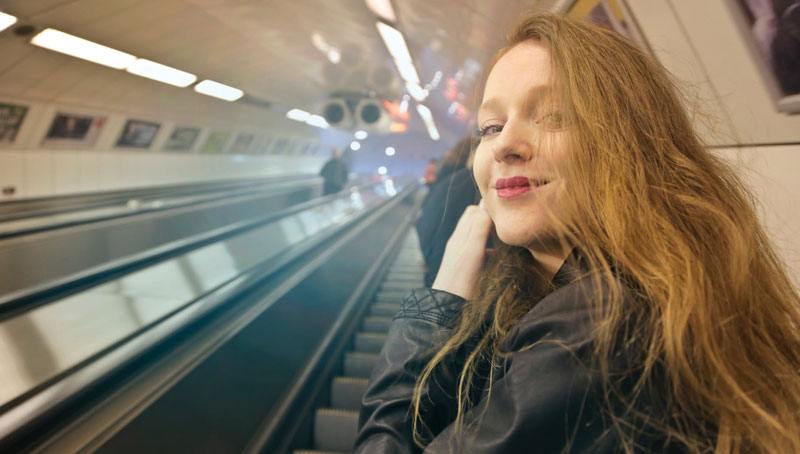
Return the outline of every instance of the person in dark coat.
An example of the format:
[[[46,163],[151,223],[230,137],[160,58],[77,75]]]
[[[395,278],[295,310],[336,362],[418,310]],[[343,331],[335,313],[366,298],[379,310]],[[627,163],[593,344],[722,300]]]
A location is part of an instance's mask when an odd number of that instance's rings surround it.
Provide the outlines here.
[[[320,176],[324,179],[323,188],[323,196],[340,192],[344,187],[348,180],[348,169],[346,164],[342,158],[342,151],[338,148],[333,148],[331,158],[325,163],[320,172]]]

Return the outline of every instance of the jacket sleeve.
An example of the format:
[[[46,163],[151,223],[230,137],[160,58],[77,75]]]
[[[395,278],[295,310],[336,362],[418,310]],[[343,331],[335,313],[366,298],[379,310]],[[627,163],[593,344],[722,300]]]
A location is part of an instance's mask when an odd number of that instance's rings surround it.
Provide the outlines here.
[[[355,445],[355,453],[417,453],[421,450],[415,445],[412,435],[412,401],[414,387],[420,373],[439,347],[446,341],[460,313],[464,300],[449,293],[428,289],[414,290],[404,301],[399,312],[395,317],[377,364],[372,374],[368,388],[363,398],[359,421],[359,432]],[[425,398],[429,411],[438,406],[446,409],[452,407],[446,393],[427,392]],[[443,384],[442,389],[448,389],[441,376],[437,383]]]
[[[618,450],[604,418],[599,374],[589,366],[592,346],[590,312],[581,293],[583,285],[555,292],[542,300],[523,317],[507,339],[506,347],[511,353],[504,372],[500,372],[483,399],[466,413],[462,432],[458,434],[452,424],[441,432],[426,448],[425,453],[467,452],[477,454],[486,453],[537,452],[580,452],[591,453],[614,452]]]

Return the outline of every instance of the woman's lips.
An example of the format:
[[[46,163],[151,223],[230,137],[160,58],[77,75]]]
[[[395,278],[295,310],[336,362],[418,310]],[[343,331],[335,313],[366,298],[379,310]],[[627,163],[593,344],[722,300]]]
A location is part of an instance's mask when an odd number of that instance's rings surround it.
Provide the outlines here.
[[[500,198],[511,198],[516,197],[531,191],[531,182],[527,177],[519,176],[514,176],[514,177],[498,179],[495,183],[495,187]]]

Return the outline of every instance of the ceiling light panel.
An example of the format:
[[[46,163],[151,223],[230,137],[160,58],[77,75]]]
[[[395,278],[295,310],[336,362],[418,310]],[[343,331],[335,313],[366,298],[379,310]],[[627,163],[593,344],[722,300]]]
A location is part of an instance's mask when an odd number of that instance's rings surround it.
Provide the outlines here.
[[[377,22],[376,25],[379,32],[387,48],[392,56],[395,60],[412,62],[412,59],[403,35],[400,31],[382,22]]]
[[[214,97],[228,101],[234,101],[242,97],[245,94],[242,90],[210,80],[204,80],[196,85],[195,85],[194,90],[199,93]]]
[[[127,72],[178,87],[187,87],[196,81],[197,77],[193,74],[183,71],[145,59],[140,58],[135,61],[127,68]]]
[[[135,56],[60,31],[50,28],[44,30],[32,38],[31,43],[37,46],[79,58],[116,69],[125,69],[136,60]]]
[[[422,104],[417,104],[417,110],[424,122],[428,132],[432,140],[437,141],[440,139],[440,135],[433,119],[432,113],[428,107]]]
[[[366,0],[366,3],[369,9],[375,14],[383,19],[393,23],[397,21],[395,13],[390,0]]]
[[[8,28],[13,25],[17,22],[17,18],[15,16],[1,12],[0,13],[0,32]]]

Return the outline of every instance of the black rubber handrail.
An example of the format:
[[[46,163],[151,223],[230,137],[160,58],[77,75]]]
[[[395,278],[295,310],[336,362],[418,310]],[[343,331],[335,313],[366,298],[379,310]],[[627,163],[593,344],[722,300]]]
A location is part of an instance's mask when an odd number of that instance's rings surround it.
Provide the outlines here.
[[[298,174],[255,179],[237,180],[225,180],[213,182],[167,185],[135,188],[120,190],[50,196],[4,201],[0,203],[0,223],[32,217],[37,217],[94,208],[117,204],[132,199],[149,199],[169,195],[174,196],[215,192],[233,188],[317,178],[315,174]],[[57,203],[58,207],[37,208],[35,207]],[[25,209],[25,205],[33,207]]]
[[[62,298],[83,289],[94,286],[118,276],[129,273],[190,250],[231,237],[262,226],[282,218],[313,207],[327,203],[338,198],[349,197],[349,192],[328,195],[259,217],[242,221],[159,246],[134,255],[111,261],[53,281],[0,296],[0,321],[9,318],[58,298]],[[361,188],[381,186],[382,182],[356,187]]]

